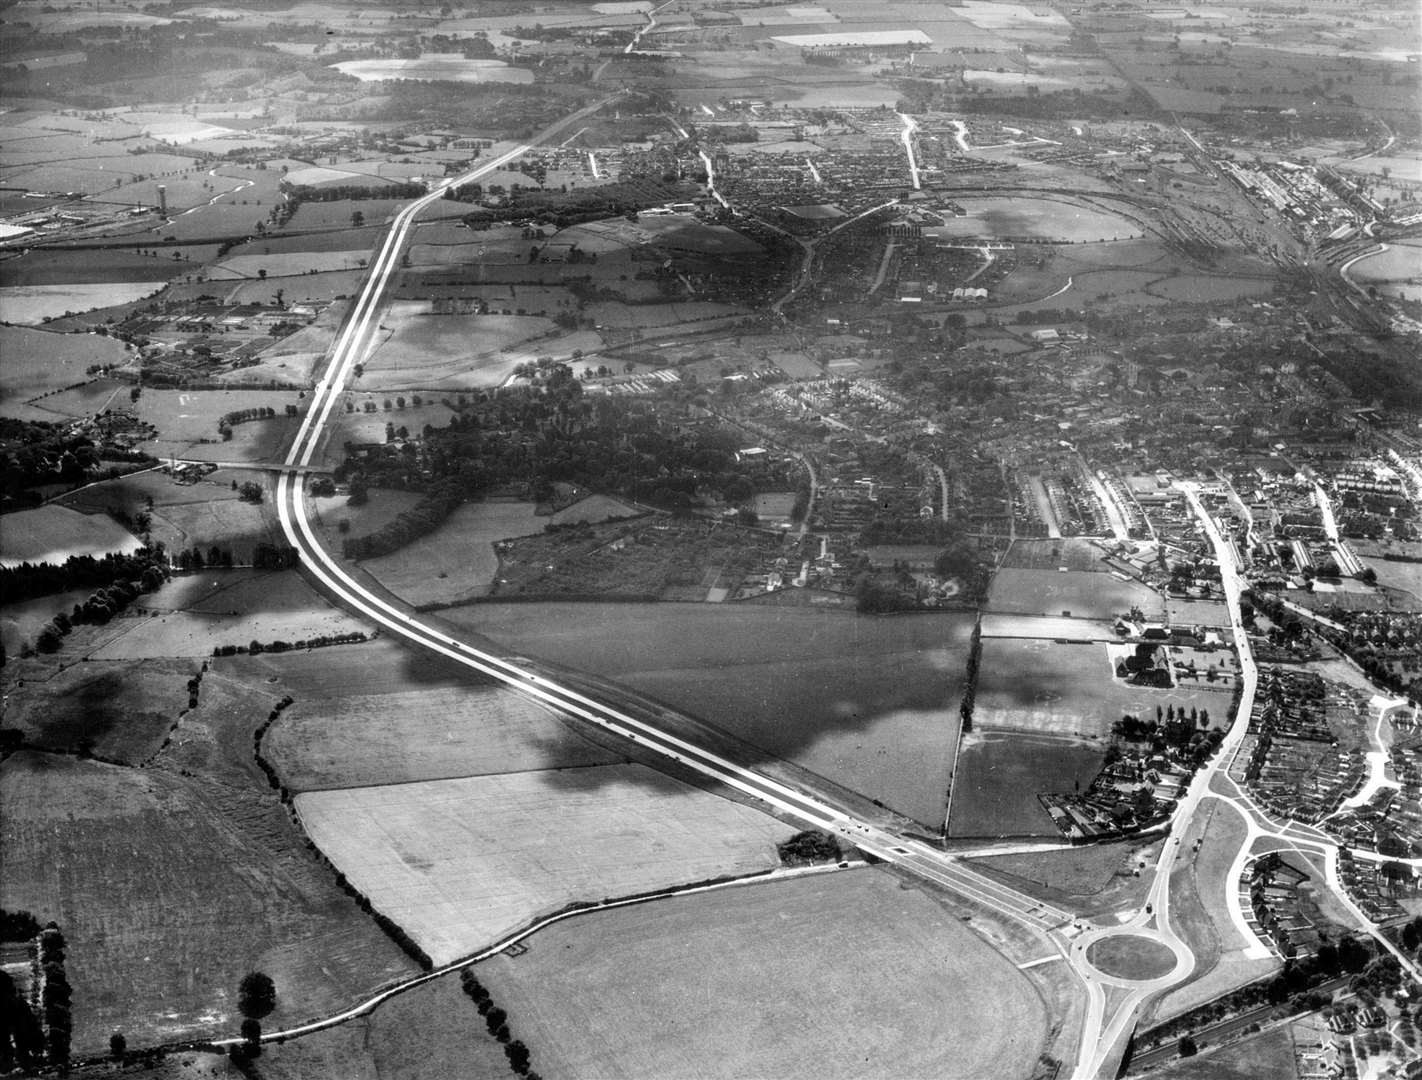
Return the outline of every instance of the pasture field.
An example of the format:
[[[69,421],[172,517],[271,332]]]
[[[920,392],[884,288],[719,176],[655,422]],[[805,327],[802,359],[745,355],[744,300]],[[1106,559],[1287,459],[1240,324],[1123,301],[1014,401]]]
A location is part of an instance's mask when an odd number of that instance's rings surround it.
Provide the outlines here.
[[[70,285],[75,287],[94,288],[103,283],[121,284],[168,281],[191,273],[200,265],[215,255],[217,245],[199,244],[150,249],[135,239],[135,248],[142,247],[142,252],[128,248],[90,249],[69,249],[61,247],[31,249],[29,254],[0,263],[0,282],[7,286],[42,286]]]
[[[769,869],[779,862],[774,846],[795,831],[761,813],[691,787],[639,765],[611,765],[577,769],[515,773],[304,793],[294,803],[311,838],[373,906],[399,924],[439,964],[468,954],[537,915],[579,900],[593,900],[726,874]]]
[[[1083,790],[1097,775],[1104,759],[1104,749],[1075,740],[1015,732],[974,732],[963,737],[954,782],[947,829],[949,837],[1043,836],[1058,838],[1060,833],[1036,797],[1039,793],[1072,791],[1078,783]]]
[[[411,604],[460,602],[488,594],[500,563],[493,546],[497,541],[542,532],[547,519],[536,516],[533,503],[484,502],[461,505],[436,531],[416,540],[391,555],[365,561],[362,566],[393,593]]]
[[[804,608],[706,604],[490,603],[447,610],[440,616],[455,625],[481,633],[515,652],[617,680],[727,732],[773,757],[789,761],[936,829],[941,825],[960,725],[958,714],[972,616],[942,615],[879,618]]]
[[[866,1076],[1029,1076],[1045,1037],[1048,1020],[1040,998],[1023,973],[928,896],[872,869],[733,888],[565,921],[536,934],[517,958],[500,955],[478,967],[480,977],[509,1012],[539,1071],[546,1075],[642,1078],[771,1076],[788,1080]]]
[[[1151,1075],[1162,1080],[1298,1080],[1299,1075],[1294,1042],[1288,1026],[1272,1028],[1217,1049],[1207,1048],[1196,1056],[1178,1060],[1153,1071]]]
[[[11,567],[25,562],[61,564],[71,556],[85,554],[100,555],[111,552],[131,553],[142,546],[141,541],[106,515],[87,515],[63,506],[50,505],[36,509],[19,511],[5,516],[3,528],[0,532],[0,566]]]
[[[47,679],[26,678],[24,692],[11,695],[5,723],[22,730],[29,745],[70,752],[85,747],[101,758],[135,766],[154,755],[188,701],[186,683],[200,668],[192,661],[153,660],[136,662],[88,662],[52,671]]]
[[[410,200],[401,199],[362,199],[327,202],[303,202],[286,226],[288,232],[318,229],[340,230],[333,238],[356,239],[356,243],[346,244],[347,248],[359,248],[367,233],[352,229],[352,215],[358,212],[362,215],[372,246],[378,237],[381,227]],[[421,220],[432,220],[444,218],[458,218],[469,212],[467,204],[444,201],[426,208],[421,214]],[[291,237],[291,246],[286,250],[300,251],[306,238]],[[358,177],[354,177],[355,182],[364,182]]]
[[[1125,713],[1153,719],[1157,706],[1206,708],[1221,722],[1228,697],[1184,683],[1168,689],[1132,686],[1117,678],[1107,646],[1100,643],[1062,644],[1045,638],[983,638],[973,726],[984,729],[1026,731],[1049,735],[1107,739],[1112,724]]]
[[[361,250],[293,252],[270,255],[242,255],[227,259],[204,270],[206,277],[211,280],[257,278],[263,269],[268,277],[280,277],[333,271],[361,269],[369,259],[369,250]]]
[[[280,533],[267,518],[261,506],[241,500],[230,484],[253,478],[253,473],[219,469],[200,481],[181,485],[161,471],[149,470],[88,486],[63,497],[61,504],[91,515],[111,511],[135,515],[144,511],[151,497],[151,537],[173,551],[198,545],[205,554],[214,543],[231,552],[237,561],[249,560],[256,543],[275,542]]]
[[[458,975],[449,975],[389,1000],[368,1016],[332,1029],[281,1044],[265,1045],[260,1061],[260,1075],[267,1080],[307,1080],[314,1077],[337,1077],[348,1080],[506,1080],[511,1074],[502,1046],[488,1033],[486,1023],[462,989]],[[518,1016],[509,1019],[515,1038],[520,1037]]]
[[[586,729],[508,688],[475,684],[470,686],[300,699],[285,713],[266,736],[265,751],[287,787],[297,792],[608,764],[621,759],[580,734]]]
[[[1209,601],[1184,599],[1167,595],[1165,603],[1168,621],[1175,626],[1202,625],[1208,627],[1225,627],[1229,625],[1227,605],[1220,601]]]
[[[136,403],[129,407],[139,418],[157,428],[159,435],[146,446],[153,453],[164,456],[172,452],[180,456],[204,453],[212,460],[262,460],[251,456],[259,451],[273,453],[285,428],[284,408],[288,404],[300,406],[304,404],[295,391],[263,390],[212,390],[190,391],[146,388]],[[277,415],[269,420],[255,420],[234,425],[231,441],[222,442],[217,423],[224,414],[255,407],[271,407]]]
[[[339,450],[347,443],[386,443],[385,424],[392,423],[397,429],[403,425],[413,434],[418,435],[427,424],[437,427],[445,427],[455,412],[441,401],[383,411],[385,395],[367,394],[350,394],[347,399],[353,402],[358,411],[352,413],[332,412],[331,433],[326,440],[326,447]],[[375,404],[378,411],[373,413],[363,411],[366,401]]]
[[[987,601],[988,610],[1004,613],[1048,615],[1093,619],[1108,619],[1129,613],[1131,607],[1139,607],[1149,620],[1163,618],[1165,608],[1160,593],[1136,581],[1123,581],[1099,568],[1094,571],[1062,571],[1054,569],[1002,568],[993,578]]]
[[[5,378],[0,390],[0,411],[5,415],[36,419],[41,417],[23,404],[28,400],[87,379],[86,369],[95,364],[122,364],[130,358],[130,352],[124,344],[112,338],[86,334],[60,334],[16,326],[0,326],[0,353],[5,359]]]
[[[313,524],[318,530],[326,546],[337,553],[341,551],[340,521],[349,522],[349,536],[359,536],[375,532],[420,502],[421,496],[418,492],[373,488],[368,491],[368,501],[360,506],[349,506],[347,495],[323,496],[306,495],[306,505]]]
[[[370,630],[367,624],[330,605],[314,591],[296,571],[262,571],[242,569],[203,570],[171,580],[156,592],[142,597],[134,605],[152,616],[141,620],[117,620],[109,626],[119,631],[90,653],[96,659],[137,659],[153,657],[210,657],[215,646],[304,640],[312,637]]]
[[[212,784],[159,769],[141,771],[22,751],[0,764],[0,830],[7,870],[0,878],[0,907],[29,910],[60,923],[67,939],[67,969],[73,992],[75,1055],[106,1053],[110,1032],[123,1030],[132,1045],[178,1038],[204,1037],[237,1029],[236,986],[246,971],[265,970],[278,985],[277,1009],[265,1022],[268,1027],[338,1011],[360,995],[413,971],[413,965],[336,886],[330,873],[313,858],[282,808],[269,791]]]
[[[18,656],[25,644],[32,644],[40,631],[58,612],[69,613],[74,605],[83,603],[93,590],[82,589],[51,594],[21,603],[4,603],[0,608],[0,641],[7,656]]]

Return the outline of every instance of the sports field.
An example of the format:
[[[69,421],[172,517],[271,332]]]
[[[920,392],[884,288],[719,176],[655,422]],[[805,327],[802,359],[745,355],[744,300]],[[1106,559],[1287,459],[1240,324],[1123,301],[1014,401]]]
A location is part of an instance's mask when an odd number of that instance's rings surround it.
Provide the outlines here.
[[[961,196],[958,200],[967,212],[965,216],[952,217],[942,226],[934,226],[933,233],[947,237],[986,237],[1007,238],[1026,237],[1071,242],[1132,239],[1143,235],[1140,226],[1121,216],[1085,204],[1041,198],[1014,198]]]
[[[952,837],[1015,836],[1060,836],[1059,832],[1036,796],[1041,792],[1072,792],[1078,785],[1084,789],[1099,772],[1105,756],[1102,749],[1074,740],[1013,732],[974,732],[963,738],[953,790],[947,833]]]
[[[1052,639],[984,638],[973,725],[978,729],[1013,730],[1087,738],[1106,738],[1113,723],[1126,713],[1154,720],[1157,707],[1208,709],[1217,724],[1223,721],[1228,698],[1189,681],[1168,689],[1132,686],[1116,677],[1108,648],[1104,643],[1064,644]]]
[[[925,894],[872,869],[735,888],[565,921],[532,937],[526,954],[498,957],[478,966],[479,976],[511,1014],[542,1075],[659,1079],[670,1077],[734,1078],[769,1077],[786,1080],[876,1076],[961,1078],[1029,1076],[1045,1037],[1048,1018],[1028,978]]]
[[[74,1055],[106,1053],[110,1033],[121,1028],[132,1046],[178,1038],[206,1037],[237,1028],[236,987],[244,973],[258,969],[272,976],[278,989],[277,1007],[267,1027],[336,1011],[388,981],[411,972],[414,966],[336,886],[329,871],[318,865],[271,792],[184,777],[160,768],[141,771],[22,751],[0,765],[0,836],[6,867],[0,878],[0,908],[28,910],[60,924],[67,940],[67,970],[73,990]]]
[[[593,900],[722,875],[768,869],[779,862],[774,845],[795,831],[761,813],[688,786],[638,765],[608,765],[314,792],[297,796],[296,806],[310,837],[376,908],[399,924],[440,964],[468,954],[534,917],[578,900]]]
[[[993,612],[1036,614],[1101,619],[1128,614],[1132,607],[1139,607],[1148,619],[1161,619],[1164,613],[1164,604],[1159,594],[1148,587],[1133,581],[1123,581],[1105,572],[1063,571],[1052,569],[1004,568],[995,575],[989,593],[987,608]]]
[[[788,760],[934,828],[941,827],[960,723],[958,709],[973,617],[959,614],[881,618],[803,608],[705,604],[486,603],[441,612],[444,620],[488,636],[513,651],[617,680],[726,730],[770,756]]]
[[[497,687],[476,685],[377,694],[301,697],[269,731],[264,749],[288,788],[303,791],[607,764],[621,759],[581,735],[577,723],[563,719],[514,691]]]

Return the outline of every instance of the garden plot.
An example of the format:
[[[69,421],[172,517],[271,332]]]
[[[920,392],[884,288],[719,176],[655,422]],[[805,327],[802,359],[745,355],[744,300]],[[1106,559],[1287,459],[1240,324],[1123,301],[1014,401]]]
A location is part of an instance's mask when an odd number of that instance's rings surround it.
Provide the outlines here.
[[[634,893],[708,877],[769,869],[778,863],[775,845],[794,831],[762,814],[635,765],[612,765],[553,772],[541,771],[298,794],[296,807],[312,839],[375,908],[398,923],[439,964],[467,955],[536,916],[575,901]]]

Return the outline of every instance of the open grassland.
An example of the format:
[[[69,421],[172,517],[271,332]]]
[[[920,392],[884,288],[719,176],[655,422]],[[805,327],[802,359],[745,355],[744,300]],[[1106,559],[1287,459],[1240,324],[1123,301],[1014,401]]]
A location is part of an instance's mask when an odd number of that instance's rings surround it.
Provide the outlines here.
[[[500,562],[493,546],[498,541],[541,532],[549,519],[536,517],[534,504],[522,502],[487,502],[466,504],[458,508],[439,528],[392,554],[363,562],[364,568],[394,594],[412,604],[459,602],[488,594]]]
[[[1215,726],[1224,722],[1229,696],[1186,684],[1167,689],[1132,686],[1116,676],[1108,649],[1104,644],[1065,644],[1049,639],[984,638],[973,724],[979,729],[1016,730],[1089,738],[1105,738],[1124,713],[1154,720],[1157,707],[1210,709]]]
[[[959,921],[923,894],[878,871],[866,870],[735,888],[570,920],[538,933],[519,957],[500,956],[478,967],[479,976],[514,1019],[540,1073],[552,1075],[640,1078],[765,1076],[787,1080],[866,1076],[933,1077],[1029,1076],[1045,1035],[1046,1012],[1027,978]]]
[[[141,541],[106,515],[87,515],[62,506],[51,505],[32,510],[26,510],[6,515],[0,533],[0,565],[12,567],[26,562],[60,564],[75,555],[100,555],[112,552],[132,553],[142,546]]]
[[[576,725],[514,691],[500,687],[474,685],[467,687],[301,699],[268,732],[265,749],[286,786],[297,792],[612,763],[620,758],[585,738]]]
[[[794,831],[764,815],[633,764],[574,769],[518,773],[306,793],[296,797],[296,807],[311,838],[375,908],[397,922],[439,964],[466,955],[534,917],[578,900],[593,900],[717,876],[768,869],[778,862],[774,846]]]
[[[1010,732],[973,733],[963,738],[954,779],[947,833],[953,837],[1018,836],[1060,836],[1059,832],[1037,798],[1038,793],[1074,791],[1078,785],[1084,789],[1099,772],[1104,758],[1102,749],[1072,740]]]
[[[361,994],[411,971],[413,965],[335,885],[330,873],[313,858],[272,793],[204,782],[160,770],[142,771],[23,751],[0,765],[0,826],[6,866],[0,878],[0,907],[30,910],[61,925],[67,940],[67,969],[73,992],[75,1054],[102,1053],[113,1030],[123,1029],[131,1044],[236,1032],[236,984],[251,969],[270,973],[278,988],[277,1010],[265,1023],[270,1027],[336,1011]]]
[[[1135,581],[1123,581],[1105,572],[1060,571],[1056,569],[1003,568],[993,577],[986,608],[995,612],[1052,615],[1099,619],[1128,614],[1132,607],[1139,607],[1148,619],[1160,619],[1164,613],[1164,603],[1156,591]]]
[[[254,641],[266,646],[276,641],[292,642],[371,629],[366,623],[328,605],[296,571],[262,571],[246,569],[201,570],[172,579],[159,590],[140,599],[135,608],[152,617],[116,620],[104,629],[114,631],[90,654],[96,659],[129,659],[153,657],[209,657],[219,645],[247,646]]]
[[[430,982],[388,1001],[366,1017],[294,1041],[265,1046],[258,1066],[264,1080],[309,1080],[320,1076],[347,1080],[507,1080],[512,1075],[501,1044],[490,1035],[472,1000],[463,992],[457,974]],[[519,1038],[519,1017],[513,1016],[510,1022]]]
[[[1238,1042],[1215,1049],[1207,1048],[1196,1056],[1178,1060],[1151,1072],[1151,1076],[1160,1080],[1298,1080],[1299,1074],[1291,1028],[1285,1025],[1249,1036]]]
[[[404,426],[413,436],[418,436],[426,425],[444,428],[455,414],[453,409],[441,402],[426,402],[419,406],[395,407],[387,411],[384,407],[385,402],[395,400],[385,394],[353,394],[348,397],[358,411],[332,413],[330,432],[324,443],[333,452],[340,452],[346,442],[382,444],[386,442],[386,425],[391,424],[397,429]],[[367,413],[365,406],[367,402],[374,405],[377,411]]]
[[[96,662],[75,664],[61,670],[52,669],[43,681],[28,672],[22,692],[11,695],[4,723],[22,730],[28,745],[71,752],[84,748],[104,759],[136,765],[155,755],[188,699],[186,683],[198,670],[198,663],[167,660],[132,662]]]
[[[0,326],[0,356],[4,357],[4,379],[0,389],[0,414],[28,419],[53,419],[23,404],[28,400],[87,379],[86,370],[94,364],[121,364],[129,359],[130,353],[124,344],[111,338],[85,334],[62,334],[16,326]]]
[[[442,618],[485,635],[516,652],[619,681],[725,730],[771,757],[790,761],[934,828],[941,826],[960,724],[958,711],[972,619],[961,615],[878,617],[796,608],[739,605],[487,603],[442,612]]]

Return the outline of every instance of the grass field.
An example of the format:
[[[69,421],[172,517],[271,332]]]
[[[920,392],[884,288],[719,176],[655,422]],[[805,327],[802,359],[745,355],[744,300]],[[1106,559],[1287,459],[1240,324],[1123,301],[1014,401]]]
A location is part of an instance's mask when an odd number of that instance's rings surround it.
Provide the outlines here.
[[[578,727],[510,689],[476,685],[389,693],[303,698],[293,705],[266,735],[266,751],[288,788],[304,791],[607,764],[621,759],[585,738]]]
[[[1209,709],[1216,725],[1224,720],[1223,710],[1228,698],[1185,682],[1169,690],[1131,686],[1116,677],[1108,650],[1103,644],[1062,644],[1046,639],[984,638],[973,724],[979,729],[1031,731],[1046,734],[1105,739],[1113,723],[1126,713],[1153,719],[1157,705]]]
[[[1105,619],[1127,614],[1133,606],[1140,607],[1148,619],[1160,619],[1164,613],[1164,604],[1159,594],[1148,587],[1133,581],[1122,581],[1108,573],[1071,571],[1063,573],[1055,569],[1003,568],[993,577],[986,608],[996,612],[1051,615],[1082,618]]]
[[[1041,198],[1036,199],[962,196],[958,200],[967,212],[965,216],[949,218],[945,225],[934,227],[933,233],[949,237],[1030,237],[1075,243],[1092,241],[1133,239],[1142,235],[1140,227],[1124,217],[1084,204]]]
[[[923,894],[875,871],[867,870],[732,889],[568,921],[537,934],[519,957],[500,956],[478,967],[480,977],[509,1011],[541,1074],[659,1079],[666,1077],[775,1077],[780,1080],[875,1076],[960,1078],[1029,1076],[1049,1023],[1040,1000],[1024,976],[954,917]]]
[[[61,564],[74,555],[100,555],[112,552],[132,553],[142,546],[141,541],[106,515],[97,514],[89,515],[58,505],[50,505],[38,509],[21,511],[4,516],[4,526],[0,533],[0,566],[11,567],[25,562]]]
[[[1016,539],[1003,558],[1002,569],[1059,571],[1063,565],[1073,571],[1097,571],[1103,568],[1102,559],[1105,553],[1099,542],[1074,538],[1056,539]]]
[[[457,975],[433,981],[388,1001],[368,1016],[320,1033],[282,1044],[265,1046],[258,1065],[263,1080],[306,1080],[317,1077],[337,1077],[348,1080],[506,1080],[512,1075],[501,1045],[487,1032],[487,1025],[461,987]],[[515,1037],[519,1037],[517,1016],[510,1021]]]
[[[762,814],[635,765],[612,765],[560,771],[536,771],[299,794],[295,804],[312,839],[376,908],[400,924],[439,964],[467,954],[535,916],[577,900],[592,900],[726,874],[766,869],[778,863],[774,845],[794,831]]]
[[[133,1046],[157,1040],[235,1032],[237,981],[251,969],[268,972],[278,987],[278,1005],[267,1026],[337,1011],[359,995],[412,970],[413,965],[335,885],[331,876],[310,854],[273,795],[154,770],[139,771],[23,751],[0,764],[0,834],[7,868],[0,878],[0,905],[58,921],[67,939],[67,969],[73,992],[75,1054],[106,1052],[110,1032],[121,1028]]]
[[[410,603],[457,602],[488,594],[500,562],[493,546],[496,541],[541,532],[549,519],[537,517],[533,503],[484,502],[466,504],[458,508],[440,528],[390,555],[362,562],[365,569],[395,594]]]
[[[86,380],[86,369],[95,364],[122,364],[132,356],[124,344],[111,338],[85,334],[62,334],[16,326],[0,326],[0,355],[5,356],[5,377],[0,388],[0,414],[38,420],[45,417],[22,404],[31,398]]]
[[[99,308],[128,303],[151,296],[163,288],[163,280],[146,281],[29,285],[0,288],[0,320],[26,326],[36,325],[48,318],[56,318],[71,312],[80,313]]]
[[[1149,938],[1133,935],[1103,938],[1093,943],[1087,950],[1087,959],[1092,965],[1109,975],[1134,980],[1147,980],[1157,978],[1173,970],[1175,963],[1174,954],[1169,948]]]
[[[82,589],[57,593],[20,603],[7,603],[0,607],[0,640],[7,656],[17,656],[25,644],[32,644],[40,631],[58,612],[69,614],[74,605],[83,603],[93,590]]]
[[[964,737],[958,759],[947,830],[950,837],[1011,836],[1060,836],[1059,832],[1037,798],[1039,792],[1072,792],[1078,784],[1084,789],[1099,772],[1104,756],[1102,749],[1071,740],[1018,733],[972,733]]]
[[[285,405],[303,405],[296,391],[256,390],[220,390],[192,391],[145,389],[133,408],[138,417],[158,428],[158,437],[142,447],[157,456],[174,455],[202,460],[229,461],[261,461],[276,456],[293,422],[284,415]],[[221,441],[217,423],[224,414],[254,407],[270,407],[276,411],[275,418],[236,424],[230,441]]]
[[[5,724],[20,728],[31,745],[73,752],[86,745],[99,757],[136,765],[154,755],[188,700],[186,683],[198,670],[198,663],[157,659],[143,662],[80,663],[56,672],[43,683],[27,678],[23,692],[10,696]]]
[[[1161,1080],[1298,1080],[1299,1075],[1293,1040],[1289,1026],[1272,1028],[1218,1049],[1207,1049],[1196,1056],[1171,1063],[1150,1073]]]
[[[140,598],[134,607],[151,618],[117,620],[109,625],[116,631],[90,654],[96,659],[134,659],[156,657],[210,657],[215,646],[303,640],[319,636],[371,630],[367,624],[327,604],[296,571],[263,571],[247,569],[203,570],[172,579],[156,592]]]
[[[685,604],[487,604],[443,611],[443,619],[483,634],[515,651],[621,681],[723,729],[772,756],[792,762],[934,828],[941,827],[960,723],[957,714],[972,616],[944,615],[880,618],[802,608]]]

